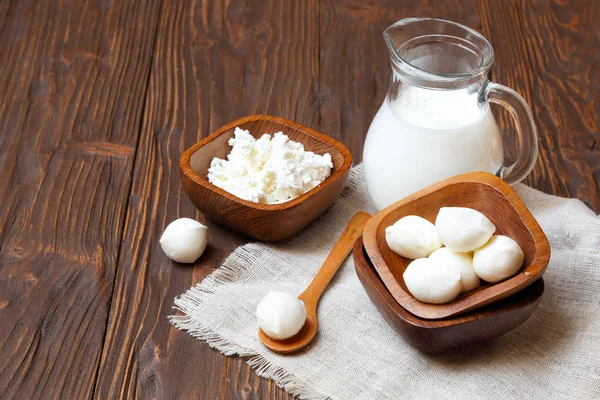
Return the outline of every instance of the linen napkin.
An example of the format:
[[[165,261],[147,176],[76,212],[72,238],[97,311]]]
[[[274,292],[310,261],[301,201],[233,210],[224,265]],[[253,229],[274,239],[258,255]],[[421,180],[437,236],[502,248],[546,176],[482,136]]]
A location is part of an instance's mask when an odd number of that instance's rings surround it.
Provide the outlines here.
[[[516,190],[546,233],[551,245],[552,256],[544,277],[546,289],[538,308],[526,323],[495,341],[442,355],[425,355],[408,345],[389,327],[368,298],[356,276],[351,256],[346,260],[323,295],[318,309],[319,331],[314,341],[303,351],[289,355],[279,355],[268,350],[258,341],[255,308],[268,290],[282,290],[298,296],[310,282],[349,220],[359,210],[374,212],[367,195],[361,165],[351,171],[349,184],[339,199],[327,212],[290,240],[275,244],[251,243],[237,248],[216,272],[175,300],[175,307],[180,313],[169,318],[173,324],[225,354],[248,357],[248,362],[260,376],[273,379],[279,386],[303,399],[417,399],[466,398],[499,399],[556,398],[585,399],[600,398],[600,218],[580,201],[548,195],[523,185],[516,185]]]

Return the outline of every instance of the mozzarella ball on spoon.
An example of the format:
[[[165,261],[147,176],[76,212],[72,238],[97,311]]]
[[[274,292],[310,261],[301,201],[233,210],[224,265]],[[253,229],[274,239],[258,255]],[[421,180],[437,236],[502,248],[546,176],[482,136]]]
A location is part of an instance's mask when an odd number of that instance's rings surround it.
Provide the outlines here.
[[[204,225],[190,218],[181,218],[174,221],[168,225],[160,239],[160,245],[167,256],[172,260],[181,263],[193,263],[202,255],[206,248],[207,244],[207,227]]]
[[[442,268],[448,267],[452,268],[456,268],[460,271],[462,287],[461,292],[465,292],[473,290],[480,286],[480,278],[475,272],[473,265],[473,257],[468,253],[462,253],[454,252],[445,247],[433,252],[428,258],[432,260]]]
[[[258,305],[256,311],[256,315],[259,326],[266,335],[274,339],[281,340],[289,338],[297,334],[304,325],[306,317],[306,311],[304,303],[296,297],[288,293],[279,291],[270,291],[261,301]]]
[[[414,259],[426,257],[434,251],[442,246],[442,243],[435,227],[431,222],[421,217],[412,215],[404,217],[385,229],[386,237],[386,241],[391,250],[397,254],[405,258]]]
[[[499,235],[495,235],[482,247],[475,251],[473,259],[473,266],[475,271],[480,278],[488,282],[493,283],[501,281],[512,276],[517,273],[523,264],[524,254],[517,242],[507,236]]]
[[[410,293],[419,300],[426,303],[441,304],[449,302],[455,299],[461,293],[461,275],[458,269],[452,266],[441,266],[434,261],[428,258],[420,258],[411,262],[406,269],[403,275],[404,281]]]
[[[482,246],[488,241],[495,231],[495,227],[491,221],[482,213],[473,209],[460,207],[442,207],[439,211],[435,225],[442,242],[451,250],[455,252],[469,252]]]

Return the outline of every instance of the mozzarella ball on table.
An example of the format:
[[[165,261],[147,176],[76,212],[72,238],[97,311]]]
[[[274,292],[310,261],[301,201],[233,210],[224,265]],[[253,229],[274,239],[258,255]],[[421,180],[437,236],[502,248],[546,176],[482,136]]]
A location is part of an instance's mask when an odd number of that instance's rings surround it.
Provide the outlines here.
[[[432,260],[442,268],[449,267],[456,268],[460,271],[462,287],[461,292],[465,292],[473,290],[480,286],[480,278],[475,272],[473,265],[473,257],[468,253],[462,253],[454,252],[445,247],[433,252],[428,258]]]
[[[461,275],[458,269],[452,266],[443,266],[428,258],[421,258],[413,261],[409,264],[403,275],[405,283],[410,293],[421,302],[436,304],[441,304],[449,302],[453,300],[460,294],[462,286],[461,281]]]
[[[495,231],[495,227],[491,221],[482,213],[473,209],[460,207],[442,207],[439,211],[435,225],[439,235],[444,245],[454,252],[469,252],[482,246],[488,241]]]
[[[488,282],[493,283],[501,281],[512,276],[517,273],[523,264],[524,254],[517,242],[507,236],[499,235],[495,235],[482,247],[475,251],[473,259],[473,266],[475,271],[480,278]]]
[[[421,217],[412,215],[404,217],[385,229],[386,237],[386,241],[391,250],[397,254],[405,258],[414,259],[426,257],[434,251],[442,246],[442,243],[435,227],[431,222]]]
[[[270,291],[261,301],[258,305],[256,311],[256,315],[259,326],[266,335],[274,339],[281,340],[289,338],[297,334],[304,325],[306,317],[306,311],[304,303],[296,297],[288,293],[279,291]]]
[[[167,256],[172,260],[181,263],[193,263],[202,255],[206,248],[207,244],[207,227],[204,225],[190,218],[181,218],[174,221],[168,225],[160,239],[160,245]]]

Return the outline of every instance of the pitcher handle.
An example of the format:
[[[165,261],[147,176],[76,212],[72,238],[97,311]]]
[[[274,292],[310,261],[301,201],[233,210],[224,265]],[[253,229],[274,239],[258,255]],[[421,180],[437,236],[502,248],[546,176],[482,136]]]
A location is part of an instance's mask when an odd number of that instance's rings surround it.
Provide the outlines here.
[[[538,155],[538,146],[537,131],[531,110],[526,101],[515,91],[505,86],[488,81],[484,91],[486,99],[505,108],[510,114],[515,122],[518,142],[519,144],[519,153],[516,162],[509,166],[503,166],[498,173],[500,177],[512,185],[518,183],[526,177],[532,170],[536,162]]]

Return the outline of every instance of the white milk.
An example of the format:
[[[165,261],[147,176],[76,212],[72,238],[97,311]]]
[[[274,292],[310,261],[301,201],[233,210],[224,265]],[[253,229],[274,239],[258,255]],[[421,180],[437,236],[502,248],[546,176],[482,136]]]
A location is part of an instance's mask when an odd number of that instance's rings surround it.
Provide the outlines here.
[[[470,171],[484,171],[496,173],[502,165],[503,157],[502,143],[498,127],[489,107],[482,108],[477,105],[476,94],[469,94],[465,91],[437,91],[410,87],[393,104],[386,99],[371,124],[365,143],[363,156],[364,170],[368,191],[377,209],[380,210],[413,193],[445,178]]]

